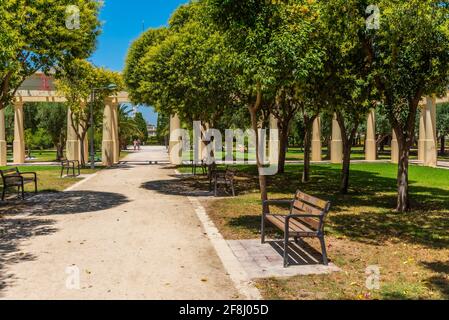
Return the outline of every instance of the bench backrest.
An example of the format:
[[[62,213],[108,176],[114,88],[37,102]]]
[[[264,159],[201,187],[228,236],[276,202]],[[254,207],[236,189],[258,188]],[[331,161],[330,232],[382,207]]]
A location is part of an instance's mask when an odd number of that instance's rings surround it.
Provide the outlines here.
[[[323,231],[324,225],[325,220],[330,209],[331,203],[309,195],[301,191],[297,191],[296,195],[291,207],[291,214],[302,214],[313,215],[317,217],[305,217],[297,218],[303,223],[309,226],[313,229],[319,231]]]
[[[18,168],[14,168],[10,169],[0,170],[0,173],[2,177],[11,176],[18,176],[20,175],[19,172]]]

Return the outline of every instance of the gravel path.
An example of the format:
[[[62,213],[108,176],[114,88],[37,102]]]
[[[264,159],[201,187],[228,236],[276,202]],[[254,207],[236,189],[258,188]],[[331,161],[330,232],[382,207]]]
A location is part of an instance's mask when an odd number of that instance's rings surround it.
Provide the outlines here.
[[[32,201],[29,210],[11,216],[7,215],[3,219],[4,234],[0,246],[0,298],[7,299],[240,299],[239,295],[205,233],[188,198],[177,193],[173,169],[167,166],[155,165],[139,165],[139,161],[167,161],[166,151],[162,148],[149,147],[127,157],[129,163],[118,168],[102,171],[92,178],[64,193]]]

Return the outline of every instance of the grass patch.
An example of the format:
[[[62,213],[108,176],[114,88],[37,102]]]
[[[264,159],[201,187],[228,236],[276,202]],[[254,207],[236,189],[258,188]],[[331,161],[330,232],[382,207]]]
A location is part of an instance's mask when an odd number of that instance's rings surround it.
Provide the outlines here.
[[[57,192],[62,191],[69,187],[77,182],[83,180],[80,178],[76,178],[68,177],[60,178],[60,166],[23,166],[19,167],[19,171],[24,172],[36,172],[38,179],[38,188],[39,192]],[[94,170],[88,169],[82,169],[80,174],[91,174],[101,169],[102,168],[98,168]],[[25,191],[32,191],[34,187],[30,184],[25,187]],[[4,167],[0,167],[0,170],[6,168]]]
[[[413,211],[406,214],[395,213],[397,165],[389,164],[352,164],[350,194],[342,195],[338,192],[340,172],[340,165],[312,165],[312,183],[302,184],[300,178],[302,165],[287,165],[286,174],[268,177],[270,199],[289,199],[298,188],[333,203],[326,230],[330,258],[344,271],[329,275],[297,277],[285,279],[270,279],[258,281],[258,285],[266,298],[275,299],[449,299],[449,170],[410,166],[410,179]],[[261,205],[255,166],[241,166],[237,184],[238,198],[214,199],[206,202],[206,206],[209,214],[226,239],[251,239],[259,237]],[[381,290],[367,290],[365,269],[371,265],[378,265],[381,271]],[[205,177],[186,177],[187,181],[195,179],[197,187],[208,188]],[[309,242],[318,248],[317,243]],[[273,236],[278,234],[272,229]]]

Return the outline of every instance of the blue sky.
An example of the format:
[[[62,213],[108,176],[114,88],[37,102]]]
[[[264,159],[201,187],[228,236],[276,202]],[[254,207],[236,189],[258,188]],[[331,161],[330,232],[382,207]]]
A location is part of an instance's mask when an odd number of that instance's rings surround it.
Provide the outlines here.
[[[188,3],[188,0],[105,0],[100,18],[103,23],[103,31],[98,40],[97,49],[93,56],[90,60],[97,66],[106,67],[115,71],[122,71],[129,46],[142,32],[143,28],[147,29],[166,25],[170,16],[177,7],[184,3]],[[157,115],[148,108],[140,108],[139,111],[143,112],[146,119],[151,123],[156,124]]]

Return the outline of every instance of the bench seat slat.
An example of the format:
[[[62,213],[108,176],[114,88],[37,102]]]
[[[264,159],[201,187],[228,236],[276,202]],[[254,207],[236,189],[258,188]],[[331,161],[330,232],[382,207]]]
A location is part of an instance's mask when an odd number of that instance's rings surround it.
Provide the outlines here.
[[[290,219],[289,231],[292,235],[296,234],[307,235],[316,235],[316,231],[312,229],[301,223],[295,219]],[[279,216],[269,216],[271,215],[267,216],[267,220],[280,229],[283,230],[285,229],[285,221],[286,221],[285,217]]]

